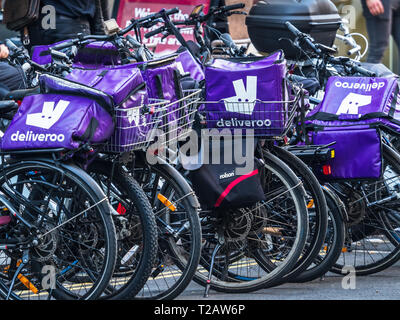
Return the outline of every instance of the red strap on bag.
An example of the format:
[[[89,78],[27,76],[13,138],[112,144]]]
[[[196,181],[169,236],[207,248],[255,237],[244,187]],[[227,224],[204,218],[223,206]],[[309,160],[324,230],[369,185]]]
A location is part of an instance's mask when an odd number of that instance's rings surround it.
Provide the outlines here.
[[[230,183],[227,187],[219,197],[214,206],[216,208],[218,208],[221,204],[222,202],[234,187],[242,181],[253,176],[258,174],[258,169],[257,169],[247,174],[240,177],[239,177]]]

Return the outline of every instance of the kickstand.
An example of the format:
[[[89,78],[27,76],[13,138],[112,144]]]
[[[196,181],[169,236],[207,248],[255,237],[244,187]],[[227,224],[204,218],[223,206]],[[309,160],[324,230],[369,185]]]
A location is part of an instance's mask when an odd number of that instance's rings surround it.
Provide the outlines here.
[[[222,245],[221,243],[217,243],[217,244],[214,249],[211,260],[209,273],[207,282],[204,294],[204,298],[208,298],[209,296],[209,292],[211,284],[211,280],[213,268],[215,257]]]
[[[17,269],[12,279],[9,290],[7,295],[6,300],[9,300],[9,298],[11,294],[13,288],[17,277],[25,265],[28,263],[29,259],[29,251],[27,250],[25,250],[23,255],[22,260]]]

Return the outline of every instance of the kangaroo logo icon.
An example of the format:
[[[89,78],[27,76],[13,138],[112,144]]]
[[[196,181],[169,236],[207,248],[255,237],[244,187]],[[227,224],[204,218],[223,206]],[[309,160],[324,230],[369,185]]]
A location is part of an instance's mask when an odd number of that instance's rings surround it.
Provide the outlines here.
[[[344,99],[339,107],[338,112],[337,110],[336,115],[345,114],[352,114],[356,115],[359,114],[359,107],[370,105],[372,100],[372,96],[366,95],[357,94],[353,93],[349,93]]]
[[[28,125],[45,129],[50,129],[60,118],[69,104],[71,102],[63,100],[60,100],[54,108],[55,102],[44,102],[42,112],[38,113],[28,114],[27,117],[26,124]]]
[[[234,90],[236,95],[225,99],[224,100],[225,107],[227,111],[232,112],[250,115],[253,113],[254,108],[257,97],[257,76],[246,76],[246,85],[245,87],[243,79],[233,81]]]
[[[132,124],[133,120],[136,125],[139,125],[140,117],[140,108],[133,108],[135,109],[128,110],[127,114],[128,116],[129,123]]]
[[[141,102],[139,106],[134,108],[128,108],[126,112],[127,112],[128,120],[131,125],[133,121],[137,127],[138,125],[139,127],[141,121],[142,123],[142,125],[146,125],[146,118],[143,114],[142,116],[142,109],[141,109],[144,103],[144,96],[141,96]]]

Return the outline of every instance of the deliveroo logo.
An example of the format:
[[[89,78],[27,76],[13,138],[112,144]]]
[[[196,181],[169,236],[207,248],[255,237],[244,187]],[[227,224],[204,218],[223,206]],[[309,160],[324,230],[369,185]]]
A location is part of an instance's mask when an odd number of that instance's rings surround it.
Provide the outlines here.
[[[146,119],[145,115],[142,115],[141,109],[144,104],[144,97],[142,94],[141,98],[141,102],[139,106],[137,107],[132,108],[132,107],[127,109],[127,111],[126,111],[129,123],[132,124],[133,121],[135,125],[138,126],[142,123],[142,125],[146,125]]]
[[[131,125],[133,121],[136,124],[134,125],[139,125],[140,117],[140,108],[135,108],[127,111],[128,119],[128,120]]]
[[[55,107],[55,102],[44,102],[42,112],[29,114],[27,115],[26,124],[27,125],[44,129],[50,129],[61,117],[70,102],[68,101],[60,100]],[[19,130],[11,135],[11,141],[18,142],[62,142],[66,139],[64,134],[47,133],[36,133],[30,130],[20,132]]]
[[[42,112],[38,113],[28,114],[27,117],[26,124],[28,125],[45,129],[50,129],[61,117],[70,102],[64,100],[60,100],[54,108],[55,102],[44,102]]]
[[[349,93],[343,100],[337,112],[336,111],[336,115],[345,114],[351,114],[355,115],[359,114],[359,107],[370,105],[372,101],[372,96],[368,95],[364,95],[352,93]]]
[[[232,97],[224,99],[225,107],[227,111],[232,112],[250,115],[252,114],[255,106],[255,101],[257,98],[257,76],[246,76],[246,85],[245,87],[243,79],[233,81],[234,90],[236,95]]]

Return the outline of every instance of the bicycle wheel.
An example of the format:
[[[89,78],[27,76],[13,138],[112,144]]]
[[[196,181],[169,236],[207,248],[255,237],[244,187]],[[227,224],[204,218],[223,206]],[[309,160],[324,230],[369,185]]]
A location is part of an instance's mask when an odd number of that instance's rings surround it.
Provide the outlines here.
[[[14,240],[14,245],[2,246],[0,252],[0,293],[3,298],[12,299],[95,299],[99,297],[109,282],[115,265],[116,249],[115,231],[107,198],[95,182],[83,171],[75,166],[51,162],[31,160],[20,160],[8,165],[4,164],[0,181],[0,189],[6,200],[2,197],[2,212],[20,212],[20,219],[13,218],[11,222],[1,228],[1,242]],[[85,276],[85,283],[75,283],[68,281],[73,274]]]
[[[201,213],[202,220],[203,248],[199,268],[193,280],[204,286],[209,284],[211,289],[218,291],[232,293],[246,293],[277,284],[285,275],[293,269],[301,254],[307,238],[308,222],[307,208],[304,199],[304,190],[301,182],[286,164],[270,153],[265,153],[264,158],[264,169],[263,182],[266,201],[258,203],[253,207],[236,210],[231,210],[221,217],[215,217],[206,212]],[[214,266],[212,270],[210,282],[208,278],[213,255],[214,253]]]
[[[88,169],[91,175],[103,189],[105,194],[109,196],[110,203],[118,214],[114,214],[113,218],[116,230],[118,247],[116,265],[112,279],[102,295],[101,299],[133,299],[136,295],[144,286],[151,273],[156,260],[158,246],[157,239],[157,228],[152,208],[146,195],[139,185],[124,169],[121,164],[117,164],[112,171],[113,163],[105,160],[97,160],[92,163]]]
[[[158,164],[149,166],[139,158],[135,165],[135,177],[145,191],[153,206],[159,235],[158,244],[157,262],[150,277],[141,291],[136,295],[136,299],[148,299],[167,300],[174,299],[186,289],[193,277],[198,265],[201,248],[201,231],[198,213],[198,203],[196,197],[186,181],[177,170],[160,159]]]
[[[322,189],[318,180],[310,169],[297,157],[285,149],[274,146],[271,152],[286,163],[303,183],[306,193],[305,202],[306,200],[309,216],[309,224],[307,241],[300,258],[293,270],[283,277],[281,281],[286,282],[291,281],[307,269],[310,264],[312,263],[319,253],[322,245],[324,241],[327,229],[328,219],[328,213],[326,200]]]
[[[400,221],[399,208],[400,202],[397,195],[400,185],[400,155],[387,145],[383,145],[383,156],[384,174],[380,180],[369,183],[365,183],[331,184],[335,191],[342,199],[346,205],[350,221],[347,224],[346,236],[344,250],[331,271],[341,274],[344,267],[353,267],[358,275],[367,275],[382,271],[392,265],[400,259]]]
[[[342,205],[337,198],[327,194],[326,198],[328,209],[328,225],[325,239],[318,255],[307,269],[295,278],[291,280],[291,282],[300,283],[309,282],[321,277],[327,273],[337,261],[342,251],[345,237],[345,220],[341,212],[340,206]]]

